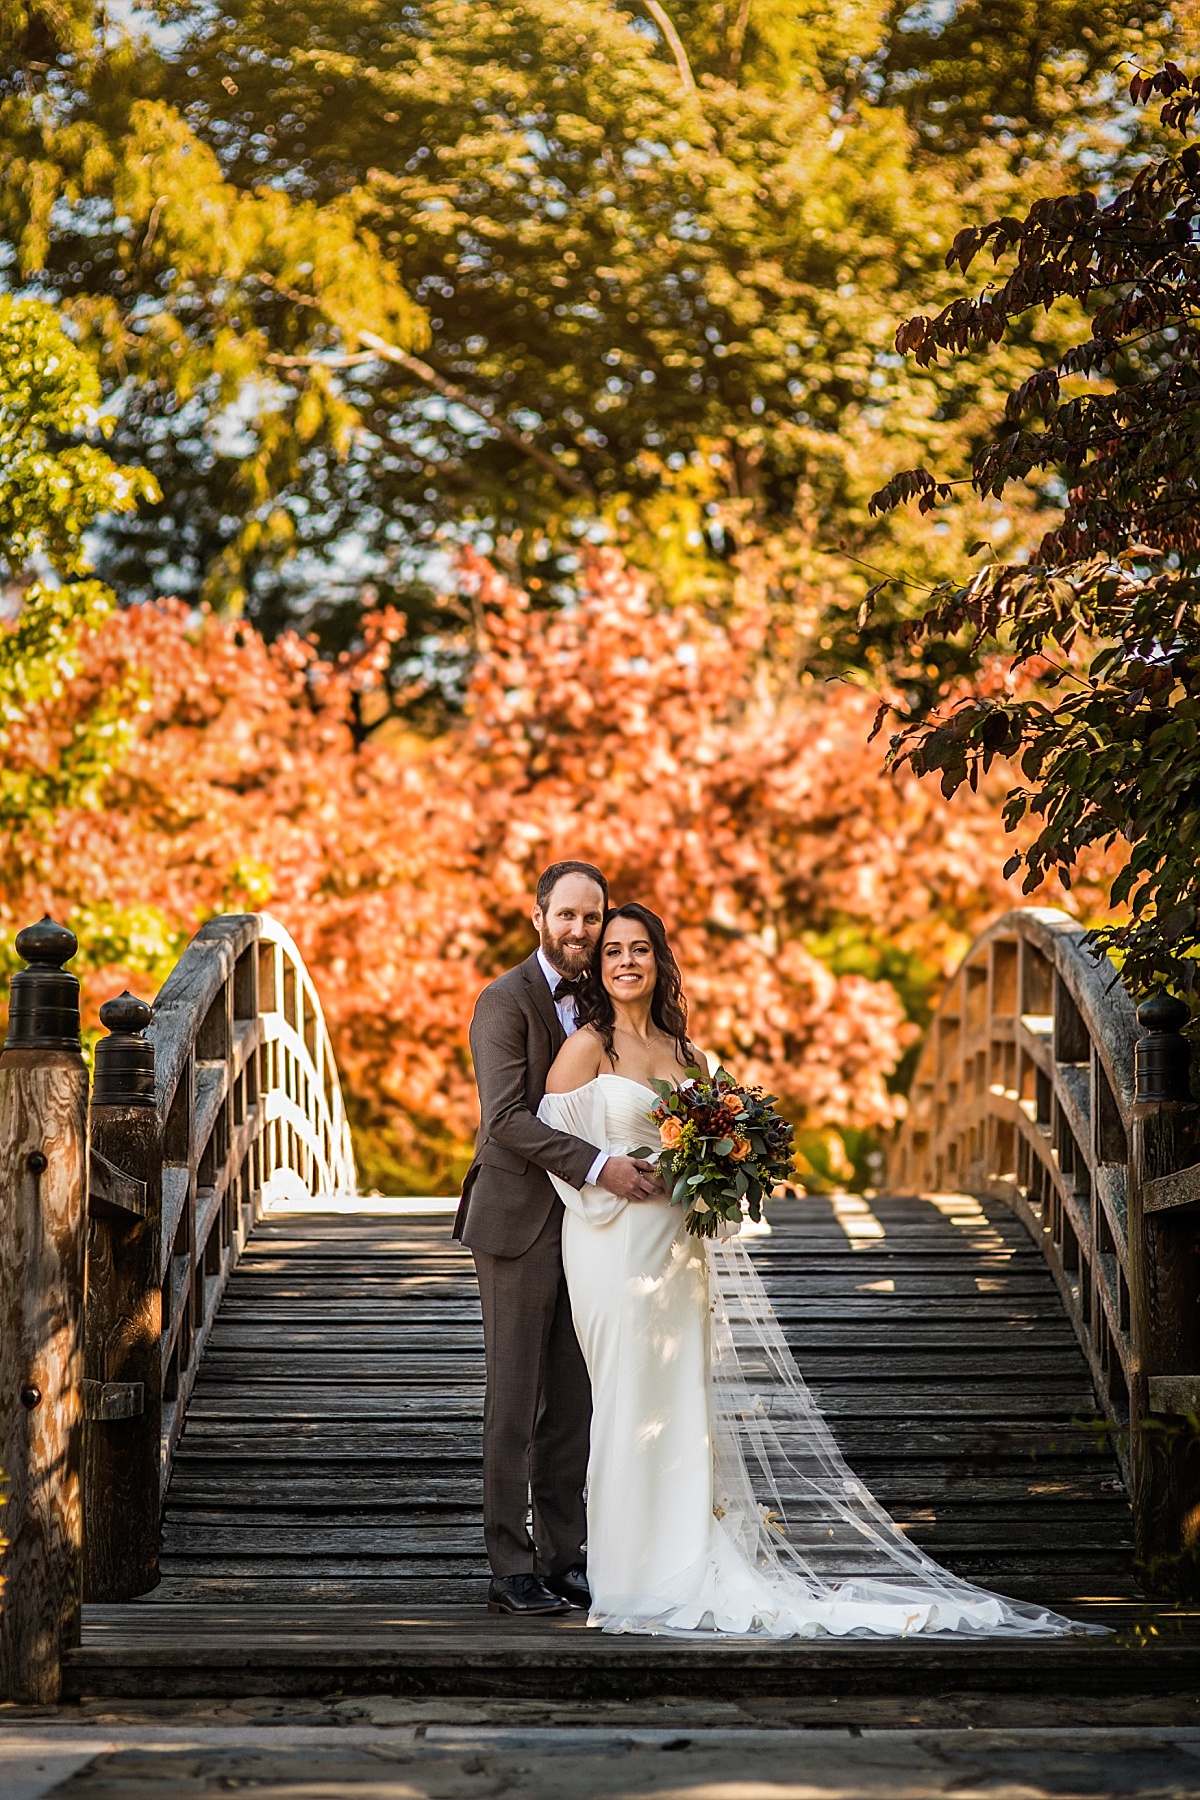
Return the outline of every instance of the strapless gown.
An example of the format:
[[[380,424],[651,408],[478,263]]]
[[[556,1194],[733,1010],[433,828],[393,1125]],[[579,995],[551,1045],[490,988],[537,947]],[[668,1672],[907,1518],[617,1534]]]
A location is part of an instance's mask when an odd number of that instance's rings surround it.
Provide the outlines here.
[[[575,1326],[591,1377],[593,1412],[587,1495],[587,1566],[593,1601],[589,1623],[609,1631],[751,1636],[964,1634],[1043,1635],[1091,1630],[1051,1613],[986,1592],[952,1575],[910,1542],[845,1464],[792,1359],[743,1241],[700,1241],[685,1232],[681,1209],[663,1201],[628,1203],[591,1184],[579,1190],[552,1176],[564,1202],[563,1255]],[[657,1142],[653,1090],[623,1076],[604,1074],[571,1093],[545,1096],[541,1119],[616,1155]]]

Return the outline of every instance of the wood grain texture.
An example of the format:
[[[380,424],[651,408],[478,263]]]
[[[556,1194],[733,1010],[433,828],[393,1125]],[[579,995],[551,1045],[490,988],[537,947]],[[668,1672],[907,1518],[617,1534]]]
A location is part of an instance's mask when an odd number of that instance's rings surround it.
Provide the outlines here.
[[[258,939],[258,922],[254,915],[232,915],[212,922],[192,941],[155,998],[154,1017],[145,1035],[154,1044],[160,1116],[166,1117],[177,1087],[192,1056],[199,1026],[224,985],[231,981],[238,954]],[[220,926],[229,926],[229,931],[219,931]]]
[[[160,1600],[228,1594],[256,1604],[377,1597],[482,1602],[486,1580],[480,1525],[482,1342],[471,1260],[448,1239],[448,1221],[321,1218],[263,1220],[233,1273],[200,1369],[167,1498]],[[1097,1413],[1088,1373],[1044,1262],[1023,1229],[999,1203],[969,1232],[924,1201],[892,1199],[872,1203],[885,1235],[855,1248],[823,1200],[777,1207],[775,1233],[753,1248],[785,1332],[849,1459],[916,1539],[961,1573],[1036,1598],[1131,1591],[1129,1507],[1104,1432],[1082,1423]]]
[[[0,1059],[0,1467],[9,1482],[3,1525],[9,1544],[0,1563],[4,1584],[0,1617],[0,1697],[26,1702],[53,1703],[61,1692],[61,1653],[79,1640],[82,1564],[81,1456],[88,1076],[82,1059],[70,1053],[8,1053]]]
[[[85,1338],[85,1375],[99,1385],[131,1384],[142,1389],[140,1410],[86,1418],[84,1429],[84,1593],[87,1600],[116,1601],[140,1594],[157,1584],[161,1510],[160,1472],[162,1417],[162,1293],[159,1279],[162,1182],[162,1131],[156,1113],[147,1107],[105,1106],[91,1109],[91,1148],[144,1188],[146,1209],[142,1217],[91,1210],[89,1221],[88,1281]]]
[[[1052,1269],[1060,1302],[1083,1349],[1104,1413],[1124,1427],[1128,1419],[1131,1381],[1129,1323],[1132,1248],[1126,1233],[1129,1133],[1134,1102],[1134,1049],[1140,1033],[1132,1001],[1112,966],[1089,955],[1082,926],[1052,909],[1022,908],[1001,916],[976,940],[943,993],[914,1071],[906,1118],[893,1147],[889,1179],[898,1189],[943,1195],[989,1196],[1009,1204]],[[1122,1430],[1114,1438],[1126,1478],[1131,1479],[1130,1431]]]
[[[1142,1187],[1142,1204],[1144,1214],[1182,1207],[1200,1205],[1200,1164],[1193,1163],[1172,1173],[1144,1181]],[[1194,1144],[1189,1144],[1184,1153],[1194,1150]]]
[[[1110,1699],[1195,1692],[1198,1622],[1136,1606],[1096,1605],[1079,1609],[1117,1629],[1108,1640],[795,1640],[768,1644],[731,1640],[700,1644],[659,1637],[610,1636],[584,1628],[580,1613],[561,1620],[490,1619],[481,1608],[409,1595],[384,1605],[368,1594],[331,1603],[234,1604],[198,1594],[170,1602],[90,1609],[84,1643],[68,1661],[69,1692],[77,1696],[134,1697],[326,1695],[442,1695],[587,1702],[693,1696],[708,1705],[737,1698],[870,1695],[886,1703],[904,1695],[1054,1695],[1066,1724],[1083,1703],[1102,1709]]]
[[[1131,1651],[1098,1665],[1094,1646],[920,1645],[910,1667],[907,1645],[673,1646],[564,1628],[494,1632],[483,1607],[487,1578],[481,1527],[481,1332],[471,1259],[448,1239],[449,1220],[305,1216],[262,1220],[232,1275],[197,1378],[166,1501],[161,1586],[128,1607],[87,1608],[84,1643],[70,1664],[75,1693],[447,1692],[501,1694],[700,1692],[716,1678],[748,1693],[900,1680],[1085,1692],[1142,1681],[1181,1682],[1185,1656],[1136,1665]],[[777,1206],[773,1234],[752,1249],[788,1339],[849,1460],[911,1536],[951,1568],[989,1587],[1090,1614],[1105,1595],[1116,1609],[1136,1610],[1129,1506],[1078,1347],[1043,1259],[1004,1204],[989,1202],[971,1230],[921,1199],[873,1200],[883,1237],[854,1245],[824,1200]]]
[[[318,1000],[288,933],[267,915],[230,915],[208,921],[190,944],[158,996],[145,1035],[154,1050],[157,1108],[163,1127],[158,1275],[162,1293],[160,1494],[164,1488],[226,1282],[260,1211],[287,1196],[351,1193],[355,1180],[352,1148],[335,1066]],[[111,1160],[121,1166],[121,1130],[114,1130]]]
[[[1138,1560],[1150,1591],[1183,1599],[1200,1596],[1200,1434],[1193,1417],[1157,1413],[1150,1398],[1154,1378],[1175,1378],[1180,1408],[1191,1386],[1200,1385],[1200,1212],[1195,1209],[1146,1210],[1143,1195],[1159,1181],[1194,1163],[1200,1137],[1200,1108],[1190,1102],[1138,1103],[1133,1110],[1130,1149],[1129,1234],[1131,1278],[1131,1408],[1134,1424],[1134,1481]],[[1157,1384],[1155,1397],[1161,1399],[1172,1391]]]

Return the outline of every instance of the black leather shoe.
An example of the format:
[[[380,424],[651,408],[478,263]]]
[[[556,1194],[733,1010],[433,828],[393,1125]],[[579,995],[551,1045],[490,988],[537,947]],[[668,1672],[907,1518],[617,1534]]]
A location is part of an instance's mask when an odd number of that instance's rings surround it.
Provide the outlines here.
[[[591,1597],[585,1568],[577,1566],[558,1576],[544,1577],[545,1585],[566,1600],[573,1607],[589,1611],[591,1607]]]
[[[523,1573],[512,1576],[492,1579],[489,1586],[488,1613],[527,1616],[553,1615],[566,1613],[570,1608],[570,1602],[558,1592],[553,1590],[540,1576],[532,1573]]]

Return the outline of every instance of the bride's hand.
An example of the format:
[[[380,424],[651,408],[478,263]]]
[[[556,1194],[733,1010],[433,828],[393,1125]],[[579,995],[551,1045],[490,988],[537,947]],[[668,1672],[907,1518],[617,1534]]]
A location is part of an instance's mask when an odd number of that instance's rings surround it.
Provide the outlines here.
[[[628,1156],[619,1155],[608,1158],[597,1178],[597,1185],[619,1197],[631,1201],[661,1199],[666,1191],[650,1162]]]

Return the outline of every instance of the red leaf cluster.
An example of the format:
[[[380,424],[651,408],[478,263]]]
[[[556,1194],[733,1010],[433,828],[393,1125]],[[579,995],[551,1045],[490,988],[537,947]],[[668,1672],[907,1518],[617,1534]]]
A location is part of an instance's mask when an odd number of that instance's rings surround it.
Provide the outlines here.
[[[877,697],[852,686],[774,682],[769,618],[752,610],[724,625],[688,609],[655,610],[639,577],[608,554],[586,568],[573,606],[548,616],[483,561],[467,560],[460,577],[478,623],[463,718],[437,739],[388,726],[357,742],[353,699],[377,680],[398,621],[376,616],[361,653],[329,665],[296,636],[268,645],[249,628],[168,604],[119,612],[86,645],[84,669],[55,708],[51,731],[64,745],[104,694],[124,685],[134,731],[109,780],[102,810],[62,813],[47,835],[25,834],[0,877],[0,919],[11,928],[48,906],[87,935],[97,916],[158,920],[181,942],[213,911],[268,907],[292,930],[313,972],[335,1040],[370,1179],[443,1188],[458,1168],[477,1116],[465,1029],[480,985],[532,947],[529,907],[537,871],[555,858],[580,855],[606,867],[617,898],[642,898],[666,918],[686,976],[698,1039],[745,1081],[766,1084],[798,1125],[887,1126],[903,1106],[887,1083],[914,1032],[896,985],[908,968],[935,972],[956,960],[966,932],[1014,899],[998,873],[1005,854],[996,795],[965,796],[951,808],[910,773],[885,774],[883,746],[867,742]],[[152,993],[157,977],[128,930],[107,967],[94,944],[85,983],[89,1013],[125,981]],[[49,727],[45,717],[29,721],[40,742]]]

